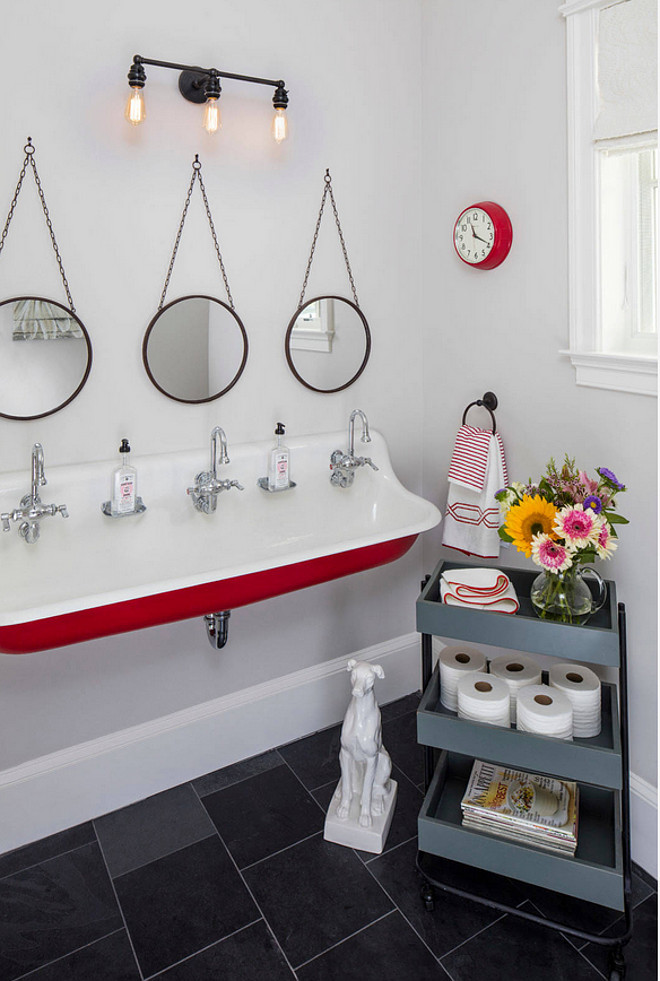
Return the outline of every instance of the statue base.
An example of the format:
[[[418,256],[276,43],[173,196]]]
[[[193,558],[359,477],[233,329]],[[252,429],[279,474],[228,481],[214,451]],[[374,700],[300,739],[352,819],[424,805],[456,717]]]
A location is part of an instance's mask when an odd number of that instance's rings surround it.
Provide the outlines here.
[[[394,811],[397,792],[397,782],[390,779],[390,789],[384,798],[384,813],[372,817],[372,826],[362,827],[359,822],[360,804],[359,795],[354,795],[351,801],[349,813],[345,819],[340,819],[337,815],[337,808],[341,798],[341,780],[337,786],[328,809],[324,827],[324,840],[380,855],[383,850],[389,831]]]

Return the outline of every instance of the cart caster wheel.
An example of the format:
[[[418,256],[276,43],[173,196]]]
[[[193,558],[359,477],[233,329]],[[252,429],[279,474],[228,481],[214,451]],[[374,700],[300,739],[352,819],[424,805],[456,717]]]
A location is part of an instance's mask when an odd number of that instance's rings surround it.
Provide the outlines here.
[[[420,893],[425,909],[431,913],[435,907],[435,896],[433,888],[429,883],[424,883]]]
[[[625,981],[626,973],[626,967],[622,952],[619,950],[610,953],[608,965],[609,973],[609,981]]]

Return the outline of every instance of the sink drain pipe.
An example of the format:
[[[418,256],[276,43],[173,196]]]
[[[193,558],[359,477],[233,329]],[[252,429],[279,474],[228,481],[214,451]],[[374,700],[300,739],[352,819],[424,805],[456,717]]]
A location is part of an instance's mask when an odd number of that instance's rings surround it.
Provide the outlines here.
[[[217,650],[223,649],[228,640],[229,617],[231,616],[231,611],[227,610],[205,615],[204,619],[206,626],[207,636],[212,647]]]

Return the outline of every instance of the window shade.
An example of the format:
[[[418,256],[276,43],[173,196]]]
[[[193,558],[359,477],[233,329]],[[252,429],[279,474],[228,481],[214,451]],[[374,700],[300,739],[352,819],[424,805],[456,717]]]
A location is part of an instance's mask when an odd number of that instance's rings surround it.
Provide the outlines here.
[[[598,33],[598,86],[599,106],[594,128],[594,140],[608,139],[657,130],[657,0],[621,0],[600,11]]]

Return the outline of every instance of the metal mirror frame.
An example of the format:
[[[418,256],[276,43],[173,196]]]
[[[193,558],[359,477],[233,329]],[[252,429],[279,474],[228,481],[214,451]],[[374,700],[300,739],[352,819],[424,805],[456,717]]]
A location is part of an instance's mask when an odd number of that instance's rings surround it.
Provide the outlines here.
[[[156,313],[150,322],[145,333],[142,346],[142,360],[147,374],[154,387],[167,397],[175,401],[185,404],[199,404],[214,401],[226,394],[229,390],[235,386],[243,372],[248,358],[249,344],[245,327],[236,312],[226,303],[213,296],[202,294],[192,294],[183,296],[171,301],[160,309]],[[202,298],[212,301],[226,309],[234,318],[242,334],[244,347],[242,360],[238,370],[229,385],[216,394],[203,399],[183,399],[168,392],[157,382],[150,368],[147,355],[148,342],[152,331],[159,317],[171,307],[185,300]]]
[[[313,391],[323,394],[333,394],[344,390],[356,382],[365,369],[370,356],[371,348],[371,334],[367,320],[359,306],[352,301],[342,296],[326,294],[309,299],[297,309],[289,323],[285,338],[285,352],[288,365],[291,371],[301,384]],[[293,363],[290,346],[291,334],[297,319],[307,306],[322,299],[332,299],[339,300],[347,304],[357,312],[362,322],[366,337],[366,345],[364,357],[357,371],[345,384],[333,389],[323,389],[313,386],[300,375]]]
[[[75,312],[61,303],[52,299],[33,295],[23,295],[8,298],[0,301],[0,307],[10,303],[27,300],[36,300],[54,305],[66,311],[67,315],[76,321],[82,330],[87,349],[87,364],[81,380],[77,387],[67,399],[52,409],[45,412],[32,415],[13,415],[0,411],[0,418],[18,421],[27,421],[44,418],[57,412],[64,408],[76,398],[86,383],[92,367],[93,356],[91,340],[86,327]],[[66,339],[62,343],[70,343]]]

